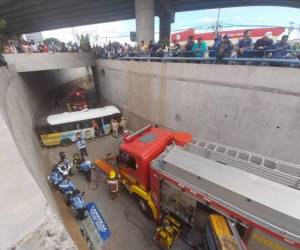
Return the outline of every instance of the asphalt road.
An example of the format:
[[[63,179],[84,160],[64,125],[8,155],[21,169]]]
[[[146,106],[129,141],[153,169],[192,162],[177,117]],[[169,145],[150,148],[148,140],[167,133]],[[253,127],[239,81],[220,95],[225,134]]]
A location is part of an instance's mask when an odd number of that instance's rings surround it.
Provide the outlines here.
[[[106,241],[102,248],[105,250],[146,250],[159,249],[152,239],[156,226],[155,222],[146,218],[140,211],[132,196],[130,196],[126,190],[121,190],[119,198],[114,201],[111,201],[106,183],[100,183],[99,187],[94,190],[90,190],[87,182],[84,176],[78,174],[77,170],[73,170],[74,175],[71,177],[78,189],[85,192],[85,198],[87,202],[92,201],[97,204],[98,208],[102,211],[104,217],[112,233],[111,237]],[[87,143],[88,160],[101,159],[108,153],[116,154],[118,151],[118,146],[121,141],[109,135],[104,137],[94,139]],[[63,204],[63,199],[56,198],[60,210],[63,209],[62,215],[64,219],[65,224],[71,224],[71,226],[66,225],[71,236],[77,240],[81,244],[82,239],[79,239],[78,232],[70,229],[74,227],[74,222],[72,219],[71,213]],[[78,151],[75,144],[71,144],[73,145],[62,147],[59,146],[48,149],[51,158],[54,163],[58,161],[59,157],[58,153],[61,151],[65,152],[69,159],[71,159],[73,154]]]

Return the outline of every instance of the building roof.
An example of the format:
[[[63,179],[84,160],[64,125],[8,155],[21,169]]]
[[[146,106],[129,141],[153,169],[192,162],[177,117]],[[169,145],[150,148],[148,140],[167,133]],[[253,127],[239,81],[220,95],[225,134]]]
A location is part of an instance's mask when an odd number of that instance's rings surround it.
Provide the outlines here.
[[[254,37],[259,38],[263,37],[266,32],[272,32],[273,37],[277,37],[279,36],[285,32],[285,28],[281,27],[273,27],[269,28],[258,28],[248,29],[226,30],[222,30],[219,32],[222,36],[226,34],[232,39],[239,39],[243,38],[243,34],[245,30],[251,30],[251,37]],[[191,28],[180,32],[174,33],[171,36],[171,41],[177,40],[178,42],[185,41],[186,41],[188,37],[192,35],[195,41],[196,40],[200,37],[205,41],[209,41],[214,39],[214,32],[201,33],[197,32],[197,30]]]
[[[51,125],[57,125],[62,124],[79,121],[88,120],[111,115],[120,113],[119,109],[114,106],[105,106],[107,107],[93,109],[71,112],[65,112],[60,114],[50,115],[47,118],[47,122]]]

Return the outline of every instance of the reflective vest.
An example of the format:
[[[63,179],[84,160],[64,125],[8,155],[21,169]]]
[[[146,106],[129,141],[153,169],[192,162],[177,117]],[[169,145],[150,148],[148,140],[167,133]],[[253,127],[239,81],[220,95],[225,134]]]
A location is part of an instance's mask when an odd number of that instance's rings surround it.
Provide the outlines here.
[[[110,189],[110,192],[118,192],[118,180],[116,179],[109,179],[108,178],[107,183]]]

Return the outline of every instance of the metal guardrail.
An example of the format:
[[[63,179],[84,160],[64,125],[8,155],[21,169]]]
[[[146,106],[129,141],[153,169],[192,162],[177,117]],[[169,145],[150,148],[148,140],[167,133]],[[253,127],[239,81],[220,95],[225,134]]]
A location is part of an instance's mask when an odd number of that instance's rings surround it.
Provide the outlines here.
[[[133,61],[139,61],[172,62],[194,62],[209,63],[213,63],[218,62],[216,57],[203,58],[201,57],[123,57],[118,60]],[[272,65],[277,65],[290,66],[292,67],[296,65],[300,65],[300,60],[294,59],[286,59],[264,58],[241,58],[225,57],[221,59],[223,60],[218,61],[220,63],[237,62],[241,63],[243,62],[247,63],[247,62],[260,64],[258,63],[268,63]]]

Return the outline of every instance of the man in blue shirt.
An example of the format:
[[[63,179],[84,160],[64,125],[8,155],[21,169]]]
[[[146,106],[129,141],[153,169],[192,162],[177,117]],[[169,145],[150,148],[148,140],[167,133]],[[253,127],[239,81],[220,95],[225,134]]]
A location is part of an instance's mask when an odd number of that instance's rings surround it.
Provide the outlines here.
[[[221,34],[218,33],[218,31],[215,31],[214,36],[214,43],[212,47],[210,47],[209,57],[216,57],[219,49],[221,45],[222,41],[222,37]]]
[[[224,57],[231,57],[233,48],[234,48],[232,43],[228,34],[225,34],[217,52],[216,63],[226,63],[223,60]]]
[[[237,47],[238,57],[244,58],[248,58],[252,56],[252,51],[250,51],[252,47],[252,39],[250,38],[251,34],[251,31],[249,30],[245,30],[244,33],[244,37],[238,41]]]
[[[76,144],[81,154],[82,159],[84,159],[84,156],[88,156],[88,154],[86,148],[86,142],[85,140],[80,137],[82,136],[78,137]]]
[[[86,177],[89,184],[91,181],[91,170],[93,165],[91,161],[85,160],[87,161],[85,161],[81,163],[79,168],[80,172],[82,172]]]
[[[291,50],[291,46],[288,42],[288,40],[289,36],[287,35],[282,36],[282,37],[280,42],[278,42],[272,46],[271,47],[272,50],[274,50],[274,52],[272,52],[272,56],[270,57],[275,58],[282,59],[287,58],[288,54],[287,50]]]

